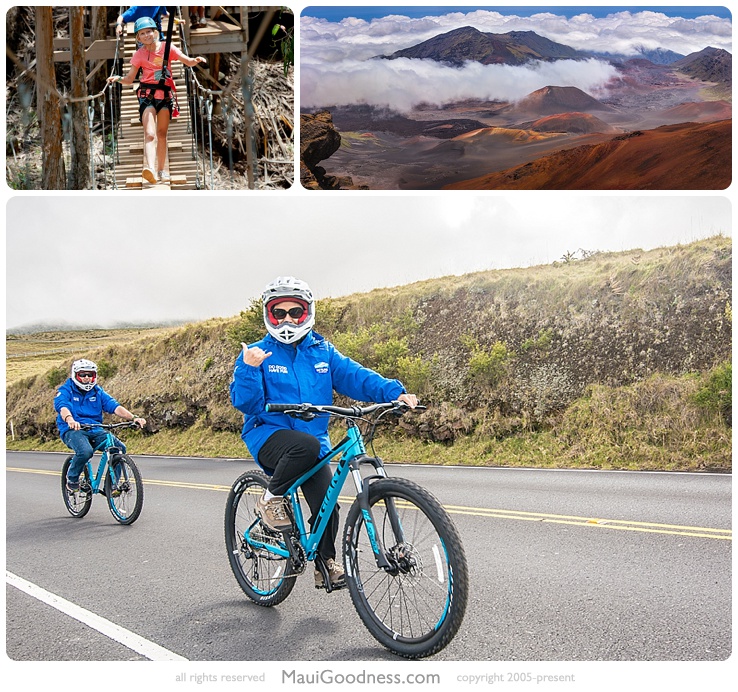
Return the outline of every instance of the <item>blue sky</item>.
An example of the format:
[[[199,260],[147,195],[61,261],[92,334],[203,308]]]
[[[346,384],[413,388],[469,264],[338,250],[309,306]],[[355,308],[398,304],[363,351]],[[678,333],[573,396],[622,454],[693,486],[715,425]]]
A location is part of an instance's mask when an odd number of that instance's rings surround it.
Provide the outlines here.
[[[713,15],[724,18],[732,18],[728,7],[716,6],[552,6],[399,6],[309,6],[303,10],[302,15],[336,21],[349,17],[354,17],[367,20],[392,14],[401,15],[414,18],[426,16],[437,16],[453,12],[472,12],[479,9],[489,9],[505,14],[515,14],[519,16],[528,16],[542,12],[549,12],[570,17],[587,12],[596,17],[604,17],[610,14],[623,11],[651,11],[660,12],[669,16],[678,16],[688,18],[709,15]]]

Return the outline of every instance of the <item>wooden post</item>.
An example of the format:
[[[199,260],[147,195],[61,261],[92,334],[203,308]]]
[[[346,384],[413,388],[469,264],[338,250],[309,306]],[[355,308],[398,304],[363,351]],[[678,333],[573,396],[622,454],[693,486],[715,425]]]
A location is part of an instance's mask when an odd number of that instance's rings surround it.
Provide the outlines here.
[[[248,6],[240,6],[240,15],[244,48],[241,55],[242,85],[242,90],[244,98],[244,111],[246,131],[245,137],[247,160],[247,177],[249,189],[254,189],[254,165],[255,153],[253,149],[253,118],[252,91],[252,73],[248,50],[249,35],[248,20]]]
[[[51,6],[35,6],[37,77],[37,104],[42,134],[42,189],[66,189],[66,177],[62,146],[63,136],[60,111],[60,100],[56,88],[56,81],[53,57],[53,22]]]
[[[81,190],[90,189],[92,185],[90,139],[90,132],[88,116],[88,101],[84,100],[88,95],[86,79],[87,74],[85,56],[84,25],[84,7],[75,6],[70,8],[69,22],[70,26],[71,72],[71,91],[73,100],[71,104],[72,119],[71,126],[71,143],[72,189]]]

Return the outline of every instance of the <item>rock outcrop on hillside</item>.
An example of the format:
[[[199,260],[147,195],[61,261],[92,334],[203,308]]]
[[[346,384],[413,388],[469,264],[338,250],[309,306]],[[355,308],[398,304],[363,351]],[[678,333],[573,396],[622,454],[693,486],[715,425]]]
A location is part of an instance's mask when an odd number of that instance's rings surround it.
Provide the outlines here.
[[[349,177],[340,178],[327,175],[326,170],[317,164],[328,158],[339,149],[341,142],[341,136],[334,126],[332,116],[329,111],[320,111],[314,114],[300,114],[300,183],[307,189],[344,189],[353,187],[353,180]]]

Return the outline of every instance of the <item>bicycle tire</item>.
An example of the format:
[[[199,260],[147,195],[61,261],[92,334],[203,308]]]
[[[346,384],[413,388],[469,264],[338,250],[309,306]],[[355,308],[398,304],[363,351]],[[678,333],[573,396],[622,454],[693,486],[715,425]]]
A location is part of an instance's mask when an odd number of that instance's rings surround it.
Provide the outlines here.
[[[346,520],[343,543],[346,579],[352,601],[359,616],[371,634],[388,649],[401,656],[413,659],[422,658],[439,652],[453,639],[462,623],[467,603],[469,579],[466,558],[460,537],[451,519],[433,495],[413,482],[399,478],[386,478],[372,483],[369,488],[369,500],[376,531],[386,552],[401,568],[392,574],[377,566],[358,499],[353,503]],[[387,500],[394,500],[405,540],[397,541],[389,520]]]
[[[262,526],[255,511],[256,502],[261,496],[268,485],[268,477],[261,471],[251,471],[243,474],[234,482],[227,499],[225,515],[225,540],[230,564],[237,582],[246,595],[255,603],[261,606],[268,607],[277,605],[286,599],[294,587],[297,576],[290,559],[278,557],[264,549],[255,549],[248,545],[244,537],[245,531],[251,529],[250,534],[266,543],[273,542],[282,543],[281,535],[275,534]]]
[[[89,512],[92,502],[92,495],[86,464],[80,475],[80,486],[88,489],[84,490],[80,489],[72,494],[66,487],[66,480],[69,467],[73,457],[71,454],[63,463],[61,475],[61,487],[63,499],[67,510],[74,518],[82,518]]]
[[[136,521],[140,515],[143,507],[144,493],[142,478],[139,470],[134,461],[126,454],[114,456],[110,462],[118,481],[115,488],[113,487],[111,473],[109,468],[105,480],[105,492],[109,509],[114,519],[122,525],[129,525]]]

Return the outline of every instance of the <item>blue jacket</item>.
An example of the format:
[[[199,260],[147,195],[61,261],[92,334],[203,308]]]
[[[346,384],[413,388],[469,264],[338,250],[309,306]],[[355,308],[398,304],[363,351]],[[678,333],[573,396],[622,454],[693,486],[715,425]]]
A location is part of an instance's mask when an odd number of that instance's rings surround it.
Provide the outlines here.
[[[280,413],[265,413],[267,403],[331,405],[333,401],[333,391],[359,401],[380,403],[392,401],[407,391],[399,381],[387,379],[341,354],[331,343],[312,330],[297,346],[280,343],[270,335],[252,345],[272,353],[258,368],[244,363],[242,352],[237,359],[230,387],[231,404],[244,414],[242,437],[254,459],[258,462],[259,450],[268,437],[278,430],[288,428],[309,433],[321,440],[321,457],[330,451],[331,445],[328,433],[328,417],[320,416],[310,421],[299,420]]]
[[[150,17],[154,19],[160,33],[162,32],[161,21],[161,16],[166,13],[166,6],[131,6],[121,15],[123,19],[124,23],[134,22],[141,17]]]
[[[62,407],[66,407],[77,422],[90,425],[103,422],[103,412],[114,413],[119,404],[115,399],[105,392],[100,385],[96,385],[87,393],[75,385],[70,377],[58,389],[54,401],[54,407],[58,414],[56,422],[61,438],[71,428],[63,421],[60,412]]]

